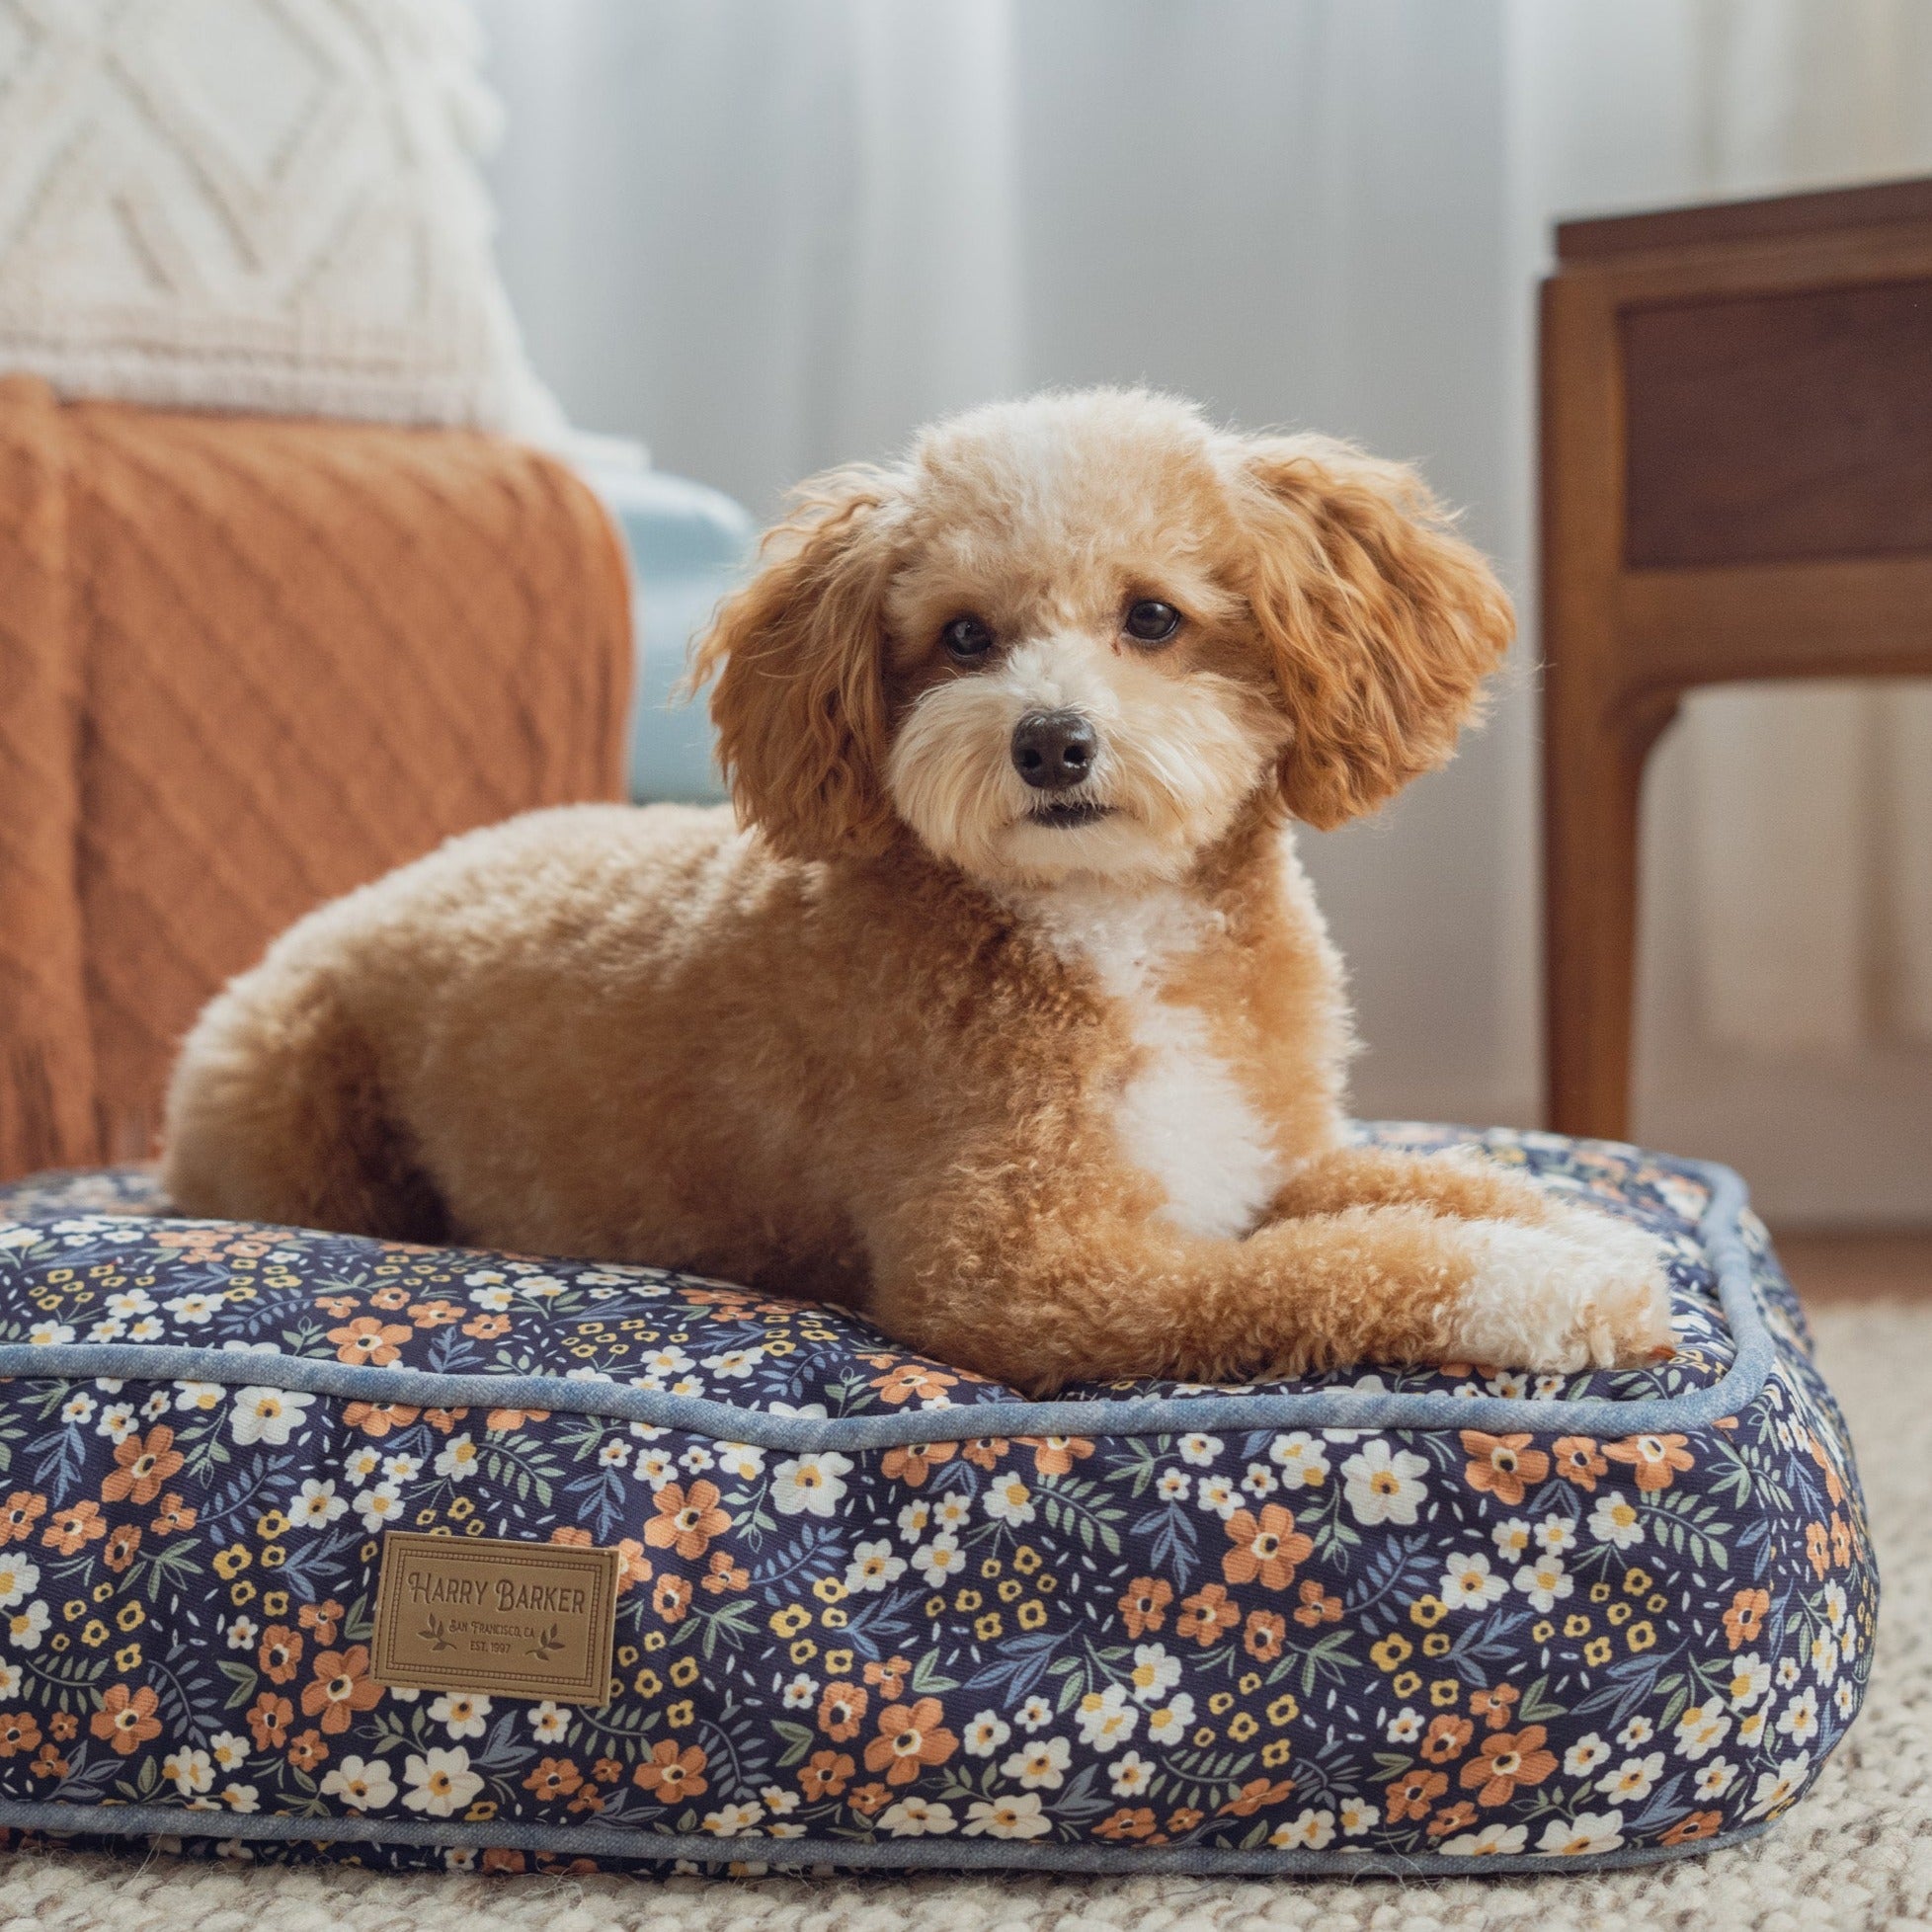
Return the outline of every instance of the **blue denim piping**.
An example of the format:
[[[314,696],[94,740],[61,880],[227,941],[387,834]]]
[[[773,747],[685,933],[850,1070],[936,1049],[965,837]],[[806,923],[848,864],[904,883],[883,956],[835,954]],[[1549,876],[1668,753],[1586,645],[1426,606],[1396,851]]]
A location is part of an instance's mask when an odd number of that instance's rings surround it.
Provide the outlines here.
[[[1684,1163],[1712,1190],[1698,1232],[1717,1273],[1721,1304],[1737,1349],[1731,1368],[1716,1384],[1679,1395],[1627,1402],[1596,1398],[1545,1402],[1437,1393],[1376,1394],[1344,1389],[1304,1393],[1086,1401],[999,1402],[841,1418],[789,1416],[613,1383],[552,1376],[442,1375],[417,1370],[354,1366],[279,1354],[120,1342],[0,1345],[0,1377],[44,1380],[198,1380],[229,1386],[272,1387],[353,1400],[442,1408],[507,1408],[608,1416],[779,1452],[858,1451],[994,1436],[1141,1436],[1214,1429],[1227,1431],[1336,1428],[1426,1431],[1469,1428],[1618,1436],[1698,1429],[1748,1407],[1768,1377],[1778,1346],[1763,1322],[1739,1223],[1748,1198],[1740,1176],[1716,1163]]]
[[[792,1867],[830,1865],[851,1870],[932,1867],[950,1871],[1026,1869],[1053,1872],[1170,1873],[1197,1876],[1422,1877],[1538,1874],[1552,1877],[1660,1863],[1742,1844],[1765,1831],[1769,1820],[1678,1846],[1626,1847],[1598,1855],[1501,1854],[1479,1857],[1199,1847],[1144,1848],[947,1837],[888,1840],[729,1838],[585,1824],[569,1826],[447,1823],[362,1817],[305,1818],[272,1814],[237,1814],[151,1805],[91,1807],[0,1799],[0,1825],[78,1834],[194,1836],[285,1842],[405,1844],[438,1848],[459,1846],[718,1864],[742,1860]]]

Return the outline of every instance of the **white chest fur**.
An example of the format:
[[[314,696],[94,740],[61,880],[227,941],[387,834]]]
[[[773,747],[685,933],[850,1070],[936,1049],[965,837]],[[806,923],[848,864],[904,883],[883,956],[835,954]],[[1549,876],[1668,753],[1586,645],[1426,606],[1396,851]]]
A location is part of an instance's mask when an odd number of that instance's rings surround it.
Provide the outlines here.
[[[1207,1017],[1198,1007],[1164,996],[1163,987],[1180,961],[1215,936],[1222,916],[1174,887],[1153,887],[1134,893],[1064,885],[1027,903],[1026,917],[1057,954],[1090,968],[1107,997],[1118,1003],[1140,1055],[1139,1064],[1117,1099],[1114,1124],[1124,1159],[1162,1185],[1167,1197],[1162,1217],[1189,1234],[1237,1239],[1249,1232],[1283,1177],[1281,1162],[1264,1123],[1226,1060],[1213,1050]]]

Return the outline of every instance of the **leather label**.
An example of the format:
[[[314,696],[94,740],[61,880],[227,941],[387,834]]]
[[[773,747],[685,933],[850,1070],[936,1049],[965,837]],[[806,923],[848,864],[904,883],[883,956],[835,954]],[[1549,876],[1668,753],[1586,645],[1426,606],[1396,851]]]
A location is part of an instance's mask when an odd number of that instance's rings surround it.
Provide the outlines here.
[[[620,1554],[615,1548],[447,1537],[389,1530],[384,1537],[373,1626],[370,1676],[384,1686],[453,1690],[601,1706],[608,1701]]]

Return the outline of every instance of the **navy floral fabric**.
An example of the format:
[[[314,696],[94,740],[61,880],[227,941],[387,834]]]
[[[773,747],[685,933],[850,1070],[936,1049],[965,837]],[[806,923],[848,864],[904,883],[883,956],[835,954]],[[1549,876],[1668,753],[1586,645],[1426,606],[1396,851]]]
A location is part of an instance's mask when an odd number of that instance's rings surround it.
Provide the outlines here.
[[[659,1271],[167,1218],[139,1170],[53,1176],[0,1196],[0,1825],[212,1854],[509,1871],[985,1863],[1429,1871],[1484,1857],[1539,1867],[1691,1849],[1774,1819],[1800,1798],[1859,1709],[1872,1654],[1877,1587],[1848,1439],[1760,1226],[1741,1216],[1748,1327],[1771,1340],[1768,1374],[1746,1375],[1705,1237],[1713,1170],[1629,1149],[1530,1134],[1380,1126],[1373,1138],[1421,1150],[1463,1143],[1654,1229],[1670,1246],[1679,1351],[1642,1371],[1538,1377],[1487,1364],[1346,1372],[1239,1392],[1174,1385],[1078,1390],[1036,1433],[1006,1388],[907,1353],[846,1314]],[[612,1700],[601,1709],[380,1687],[368,1675],[373,1583],[385,1529],[616,1546],[624,1555]],[[1426,1426],[1255,1425],[1253,1395],[1428,1397]],[[1149,1424],[1120,1426],[1124,1394],[1168,1399]],[[457,1402],[424,1377],[495,1378]]]

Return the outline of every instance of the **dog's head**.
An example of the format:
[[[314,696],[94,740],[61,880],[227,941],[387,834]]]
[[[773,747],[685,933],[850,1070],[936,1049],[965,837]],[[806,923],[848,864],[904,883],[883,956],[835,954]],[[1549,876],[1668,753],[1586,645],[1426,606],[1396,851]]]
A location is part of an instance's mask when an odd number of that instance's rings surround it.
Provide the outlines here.
[[[805,486],[750,583],[727,603],[697,652],[696,677],[717,677],[711,705],[739,812],[785,853],[812,858],[880,851],[906,833],[987,884],[1042,884],[1075,874],[1174,878],[1255,799],[1324,829],[1375,808],[1413,776],[1444,762],[1511,635],[1509,603],[1484,560],[1457,537],[1415,474],[1318,436],[1245,438],[1214,432],[1189,405],[1140,391],[1096,390],[987,407],[927,430],[901,466],[836,470]]]

